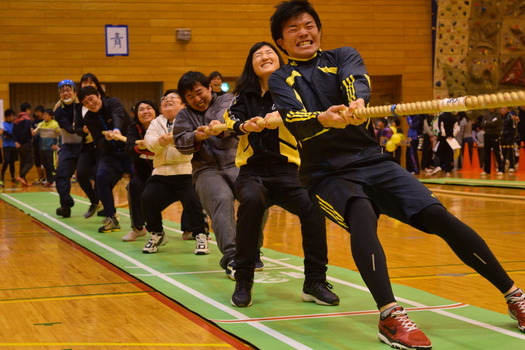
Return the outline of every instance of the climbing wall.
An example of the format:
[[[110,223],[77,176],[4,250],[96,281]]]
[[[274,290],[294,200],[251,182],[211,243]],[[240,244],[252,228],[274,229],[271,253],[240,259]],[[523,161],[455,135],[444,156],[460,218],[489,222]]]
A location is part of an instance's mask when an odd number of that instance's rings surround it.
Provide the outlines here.
[[[437,13],[434,72],[434,98],[455,97],[470,94],[478,94],[491,93],[497,91],[517,89],[525,86],[525,1],[515,0],[437,0],[438,5]]]

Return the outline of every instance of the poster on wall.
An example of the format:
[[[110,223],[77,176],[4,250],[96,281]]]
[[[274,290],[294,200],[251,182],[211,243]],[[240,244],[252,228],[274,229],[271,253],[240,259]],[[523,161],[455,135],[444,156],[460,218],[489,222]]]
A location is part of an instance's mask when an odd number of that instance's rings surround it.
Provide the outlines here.
[[[106,49],[106,56],[129,56],[128,39],[128,25],[105,25]]]

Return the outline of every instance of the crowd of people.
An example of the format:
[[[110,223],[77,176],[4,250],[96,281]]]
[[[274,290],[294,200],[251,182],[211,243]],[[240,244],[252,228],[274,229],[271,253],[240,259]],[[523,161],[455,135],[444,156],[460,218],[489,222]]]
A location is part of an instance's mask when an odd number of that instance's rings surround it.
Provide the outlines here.
[[[146,237],[143,253],[155,254],[169,241],[163,227],[162,211],[179,200],[183,208],[181,219],[182,240],[195,240],[195,255],[209,254],[210,221],[221,255],[218,263],[235,283],[230,302],[237,307],[249,307],[253,302],[254,272],[263,268],[260,251],[268,207],[277,205],[299,217],[301,228],[305,277],[301,300],[322,305],[338,305],[340,300],[326,279],[327,266],[326,217],[350,232],[352,257],[380,312],[378,338],[387,345],[407,349],[431,349],[431,341],[410,319],[393,295],[384,253],[377,235],[377,220],[380,214],[388,215],[425,232],[441,237],[462,260],[501,291],[520,330],[525,332],[525,296],[509,277],[483,240],[475,231],[448,212],[435,196],[412,175],[424,170],[451,172],[455,165],[453,138],[462,146],[476,144],[495,151],[498,172],[505,172],[498,146],[516,143],[522,110],[516,116],[505,108],[486,112],[474,125],[466,115],[446,113],[437,116],[415,115],[406,117],[410,142],[406,142],[399,119],[372,121],[352,115],[355,109],[366,107],[370,98],[370,80],[362,58],[353,47],[321,51],[321,20],[310,2],[302,0],[288,0],[277,5],[271,20],[272,43],[260,41],[251,47],[233,93],[221,91],[222,77],[218,71],[208,75],[190,70],[181,76],[176,89],[167,89],[160,100],[160,110],[154,101],[138,100],[130,116],[118,98],[107,96],[96,76],[86,73],[78,85],[69,79],[58,82],[59,101],[54,109],[38,109],[42,115],[31,117],[31,105],[24,103],[17,118],[13,110],[6,110],[3,131],[4,163],[1,176],[10,167],[12,180],[30,187],[26,174],[36,162],[35,152],[38,148],[39,180],[47,186],[55,185],[61,201],[55,215],[68,218],[75,203],[70,193],[73,175],[91,203],[84,217],[89,218],[96,214],[104,217],[99,233],[121,231],[112,192],[127,170],[132,174],[127,189],[132,228],[121,240],[129,242]],[[400,167],[400,142],[407,144],[407,171]],[[502,158],[509,161],[509,171],[515,167],[513,152],[504,152]],[[14,175],[14,162],[17,154],[20,164],[19,177]],[[485,156],[484,171],[490,174],[490,157]],[[281,116],[283,125],[277,126],[269,121]],[[279,49],[288,57],[288,65],[281,57]],[[480,142],[481,129],[485,131],[484,142]],[[52,157],[58,151],[57,168]],[[237,199],[240,204],[236,213],[234,203]]]
[[[497,175],[516,173],[520,154],[520,148],[525,140],[525,106],[516,106],[454,113],[448,112],[434,115],[426,114],[409,115],[405,117],[407,130],[405,134],[400,128],[400,117],[378,118],[374,121],[374,133],[385,151],[391,153],[399,164],[401,160],[402,145],[406,147],[406,168],[411,174],[418,175],[423,172],[429,175],[436,175],[442,172],[447,176],[451,176],[453,171],[462,170],[465,161],[470,161],[472,166],[479,167],[474,169],[483,177],[491,174],[491,170],[495,169]],[[402,133],[401,142],[393,142],[396,133]],[[472,164],[473,156],[480,162]],[[466,151],[469,159],[463,159]]]

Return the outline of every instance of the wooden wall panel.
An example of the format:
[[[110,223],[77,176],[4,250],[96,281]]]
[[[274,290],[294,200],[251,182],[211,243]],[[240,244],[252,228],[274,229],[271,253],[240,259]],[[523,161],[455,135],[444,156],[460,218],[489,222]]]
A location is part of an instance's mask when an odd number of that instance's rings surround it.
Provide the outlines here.
[[[164,87],[174,87],[183,73],[189,70],[199,70],[206,74],[217,69],[230,78],[240,75],[249,46],[260,40],[272,41],[269,28],[269,19],[278,0],[111,0],[1,0],[0,5],[0,99],[4,99],[5,107],[9,107],[9,83],[55,83],[66,78],[78,81],[83,73],[90,72],[96,74],[102,82],[162,82]],[[431,99],[432,89],[431,0],[371,0],[364,2],[341,0],[312,0],[323,22],[323,49],[331,49],[345,45],[354,46],[362,53],[371,76],[402,76],[402,102]],[[105,28],[107,24],[129,26],[129,57],[105,57]],[[188,43],[176,42],[175,32],[178,27],[192,29],[192,40]],[[25,99],[31,102],[31,95]]]

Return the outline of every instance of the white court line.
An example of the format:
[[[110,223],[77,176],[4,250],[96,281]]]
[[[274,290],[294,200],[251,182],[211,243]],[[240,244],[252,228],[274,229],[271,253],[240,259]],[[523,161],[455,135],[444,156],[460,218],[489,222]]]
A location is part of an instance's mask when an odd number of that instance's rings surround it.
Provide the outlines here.
[[[160,272],[101,242],[90,236],[83,233],[59,220],[24,203],[4,193],[2,195],[44,217],[58,224],[73,233],[91,242],[117,256],[147,271],[168,283],[175,286],[193,296],[238,319],[249,319],[249,317],[239,312],[212,299],[196,290],[189,287],[184,284],[174,280],[166,276]],[[264,333],[296,349],[312,349],[307,346],[272,329],[258,322],[250,325]]]
[[[47,214],[41,212],[19,201],[4,193],[3,195],[53,220],[63,226],[72,230],[72,232],[77,233],[81,236],[85,237],[89,240],[122,257],[129,261],[136,261],[136,265],[145,266],[144,270],[153,271],[154,275],[173,284],[184,290],[194,290],[180,283],[175,281],[126,255],[98,241],[51,217]],[[521,334],[510,330],[499,327],[458,315],[442,310],[429,310],[429,311],[493,331],[520,339],[525,340],[525,334]],[[218,303],[212,299],[205,296],[204,297],[208,303],[240,319],[248,319],[244,314]],[[369,293],[368,288],[343,280],[327,276],[328,280],[360,290]],[[263,256],[261,259],[302,272],[304,270],[302,266],[297,266],[283,262],[282,260],[274,259]],[[422,308],[429,306],[418,302],[396,296],[397,300],[413,306]],[[191,294],[197,293],[202,296],[199,292],[195,291]]]

